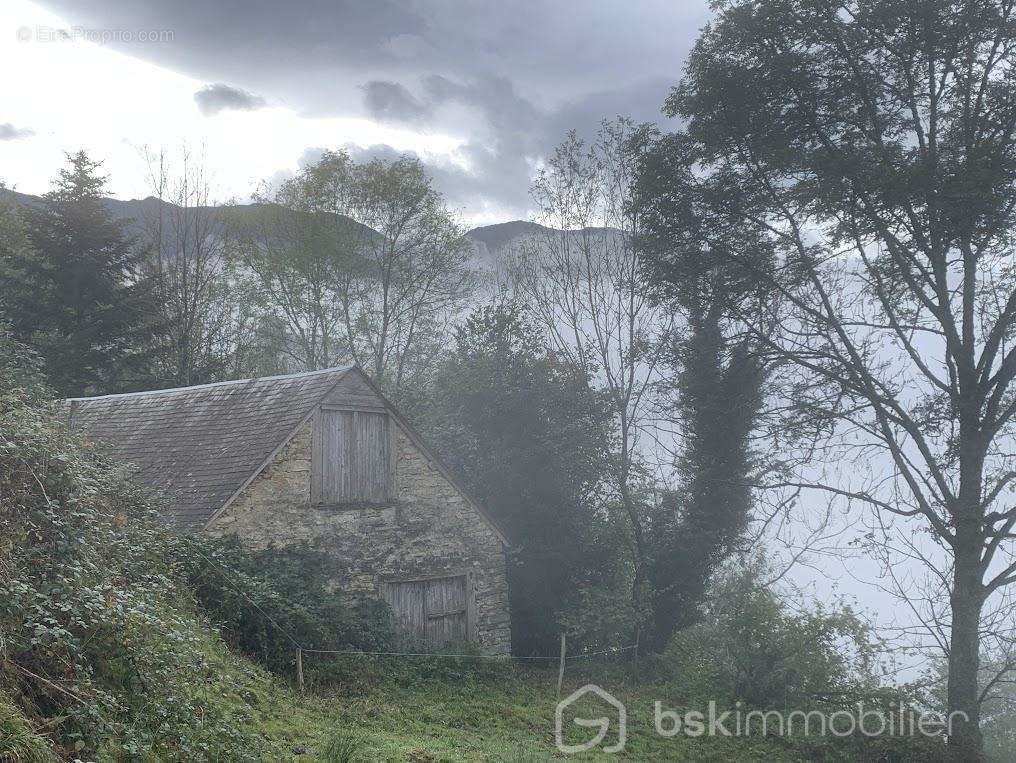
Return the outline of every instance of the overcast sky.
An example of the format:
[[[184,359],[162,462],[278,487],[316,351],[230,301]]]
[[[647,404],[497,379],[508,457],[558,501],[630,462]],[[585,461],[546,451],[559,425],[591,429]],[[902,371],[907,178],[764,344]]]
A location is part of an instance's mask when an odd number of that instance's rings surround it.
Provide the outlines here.
[[[661,101],[680,75],[685,55],[708,17],[707,0],[594,0],[543,2],[414,0],[5,0],[0,5],[0,63],[6,73],[0,101],[0,179],[26,192],[43,192],[62,161],[62,151],[84,147],[106,163],[115,195],[125,198],[148,195],[138,154],[142,146],[204,145],[222,196],[245,198],[258,181],[286,176],[325,148],[346,148],[357,157],[416,152],[430,166],[442,190],[470,223],[492,222],[527,216],[528,184],[537,162],[573,127],[589,134],[601,118],[622,114],[659,122]]]

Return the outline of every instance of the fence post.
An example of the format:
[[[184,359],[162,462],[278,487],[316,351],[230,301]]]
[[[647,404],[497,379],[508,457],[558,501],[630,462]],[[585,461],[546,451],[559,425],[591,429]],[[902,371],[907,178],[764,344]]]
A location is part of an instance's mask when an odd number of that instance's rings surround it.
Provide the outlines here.
[[[559,672],[557,686],[557,697],[560,701],[565,670],[566,654],[566,636],[564,632],[561,632],[560,637],[560,653]]]
[[[298,688],[300,693],[304,693],[305,686],[304,685],[304,681],[302,657],[302,648],[298,647],[296,651],[296,672]]]
[[[638,686],[639,680],[638,670],[639,656],[640,628],[636,625],[635,640],[633,648],[633,659],[632,663],[633,683]]]

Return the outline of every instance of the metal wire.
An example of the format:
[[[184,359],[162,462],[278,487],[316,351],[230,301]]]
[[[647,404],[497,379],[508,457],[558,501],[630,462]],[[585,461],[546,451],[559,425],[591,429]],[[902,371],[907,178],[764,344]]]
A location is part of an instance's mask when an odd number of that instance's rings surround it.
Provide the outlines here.
[[[463,659],[474,659],[536,661],[560,661],[560,656],[522,656],[500,655],[464,654],[372,651],[350,650],[330,650],[302,649],[304,653],[345,655],[438,658]],[[627,646],[609,649],[596,652],[567,656],[565,660],[585,659],[610,654],[618,654],[635,649],[635,644]]]

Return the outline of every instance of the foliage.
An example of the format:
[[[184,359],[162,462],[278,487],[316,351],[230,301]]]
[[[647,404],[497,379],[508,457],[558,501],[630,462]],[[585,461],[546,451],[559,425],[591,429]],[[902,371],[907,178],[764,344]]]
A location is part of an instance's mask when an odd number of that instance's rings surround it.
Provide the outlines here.
[[[750,438],[761,404],[763,374],[758,361],[743,343],[730,344],[722,335],[717,314],[690,311],[687,336],[678,348],[680,368],[676,384],[676,403],[684,447],[677,463],[681,486],[678,493],[666,492],[650,512],[652,535],[647,573],[653,619],[648,640],[651,649],[662,650],[675,630],[694,623],[711,575],[738,547],[752,518],[753,497],[750,482],[754,465]]]
[[[347,207],[339,210],[357,222],[356,259],[342,272],[339,284],[347,340],[353,360],[366,370],[394,400],[399,401],[410,376],[426,373],[441,349],[451,323],[473,288],[474,280],[468,264],[470,250],[462,231],[420,160],[414,157],[404,156],[390,161],[376,159],[351,167]]]
[[[818,697],[870,693],[878,686],[876,673],[881,646],[868,625],[847,605],[827,610],[822,606],[794,611],[762,582],[768,570],[759,557],[744,567],[725,569],[712,589],[702,622],[675,635],[664,655],[677,669],[677,679],[687,691],[698,685],[710,696],[732,702],[739,699],[756,708],[801,707]]]
[[[610,585],[615,553],[610,547],[600,493],[605,462],[602,445],[611,438],[610,414],[603,396],[590,390],[587,376],[541,344],[540,334],[523,307],[508,301],[475,310],[457,331],[455,348],[439,366],[431,395],[421,409],[420,423],[439,452],[509,535],[513,548],[510,566],[513,648],[516,654],[546,654],[554,652],[564,612],[573,606],[583,588]]]
[[[670,312],[658,304],[644,280],[636,245],[642,224],[642,212],[633,195],[633,183],[639,163],[639,129],[628,117],[602,121],[594,139],[588,142],[571,130],[536,175],[530,192],[543,232],[519,243],[508,259],[509,282],[544,331],[547,341],[604,393],[614,420],[614,437],[602,441],[606,462],[605,475],[618,511],[612,526],[614,542],[626,549],[631,570],[631,609],[642,619],[648,544],[645,494],[639,494],[650,474],[643,461],[653,434],[653,388],[661,368],[662,346],[658,340],[669,332]]]
[[[244,549],[235,538],[217,539],[206,536],[188,535],[175,540],[168,559],[172,572],[181,578],[193,592],[198,605],[218,627],[227,644],[275,672],[292,676],[296,644],[308,649],[381,651],[391,647],[394,635],[390,612],[384,602],[364,598],[350,607],[345,597],[330,588],[329,555],[306,548],[269,549],[254,553]]]
[[[992,763],[1002,763],[1013,760],[1016,755],[1016,699],[1010,683],[1004,682],[994,694],[986,699],[983,710],[983,728],[986,757]],[[995,669],[988,678],[989,681],[997,672],[998,666],[990,666]]]
[[[233,667],[224,647],[189,609],[186,592],[177,585],[163,559],[171,543],[154,521],[146,497],[127,481],[118,467],[68,434],[53,410],[39,403],[40,391],[9,385],[13,374],[0,362],[0,527],[0,634],[5,650],[0,675],[7,694],[33,723],[47,718],[47,732],[60,750],[109,760],[163,759],[212,760],[246,759],[240,750],[258,752],[264,744],[251,719],[255,675]]]
[[[867,710],[886,714],[914,713],[925,708],[923,695],[910,688],[885,683],[887,649],[870,625],[848,605],[794,607],[765,585],[763,578],[771,572],[761,555],[739,566],[725,567],[710,591],[702,622],[678,632],[656,665],[672,691],[687,706],[699,708],[714,700],[718,706],[765,710],[820,712],[828,716],[838,711],[857,712],[859,702]],[[794,740],[794,745],[803,750],[820,750],[831,759],[849,759],[862,747],[868,756],[880,753],[919,755],[921,760],[937,760],[945,753],[941,737],[886,735],[876,739],[834,737]]]
[[[469,251],[462,232],[420,162],[411,158],[355,164],[344,152],[325,152],[322,158],[276,190],[258,195],[258,203],[236,221],[233,246],[242,275],[247,275],[264,313],[274,318],[285,339],[279,347],[300,368],[322,368],[352,359],[374,377],[391,397],[398,399],[411,375],[428,373],[449,332],[450,323],[473,286],[467,263]]]
[[[983,734],[985,759],[991,763],[1008,763],[1016,758],[1016,690],[1011,679],[1011,666],[1005,662],[1000,662],[986,654],[981,667],[981,682],[986,688],[984,701],[982,705],[981,730]],[[945,716],[948,711],[947,687],[948,683],[948,662],[939,657],[927,667],[921,678],[921,683],[928,687],[927,702],[930,707]]]
[[[718,224],[715,212],[699,197],[684,135],[660,135],[655,129],[644,129],[638,137],[641,146],[639,168],[633,193],[642,212],[642,224],[636,244],[647,284],[656,298],[673,310],[676,327],[669,339],[668,363],[675,376],[660,383],[669,413],[680,431],[682,450],[676,460],[680,488],[664,495],[651,512],[652,538],[648,577],[653,581],[651,645],[661,650],[674,630],[694,623],[712,571],[737,548],[753,520],[759,503],[751,485],[761,464],[761,449],[774,446],[770,438],[758,438],[756,430],[761,423],[767,373],[763,349],[765,336],[753,336],[739,314],[768,314],[779,301],[762,287],[758,274],[773,269],[773,252],[760,237]]]
[[[155,313],[150,280],[140,276],[139,266],[144,253],[125,237],[123,222],[115,221],[104,207],[101,195],[107,179],[99,174],[100,165],[80,151],[68,157],[69,166],[61,170],[54,189],[44,197],[41,206],[25,209],[21,222],[12,210],[3,211],[0,226],[9,229],[0,235],[0,312],[16,338],[36,350],[44,363],[47,376],[57,392],[65,396],[117,391],[145,382],[156,329],[151,318]]]
[[[311,180],[326,170],[342,175],[348,163],[343,154],[325,160],[272,191],[262,190],[255,198],[258,203],[248,208],[240,208],[229,221],[229,237],[227,249],[238,279],[251,294],[254,308],[268,330],[276,336],[275,343],[284,364],[303,369],[318,369],[337,365],[349,357],[343,328],[343,306],[337,297],[337,281],[351,254],[354,235],[350,228],[353,222],[328,211],[333,194],[327,193],[322,182]]]

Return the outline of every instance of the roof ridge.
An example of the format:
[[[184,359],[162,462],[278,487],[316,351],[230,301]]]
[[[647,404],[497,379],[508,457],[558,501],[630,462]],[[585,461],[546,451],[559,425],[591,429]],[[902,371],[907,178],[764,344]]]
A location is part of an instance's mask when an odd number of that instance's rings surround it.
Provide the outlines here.
[[[329,373],[344,372],[355,368],[355,363],[330,368],[263,377],[254,377],[245,379],[229,380],[198,385],[123,393],[86,397],[67,398],[67,402],[78,402],[117,398],[123,398],[143,396],[150,396],[186,392],[223,386],[269,381],[276,381],[321,375]]]

